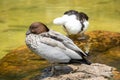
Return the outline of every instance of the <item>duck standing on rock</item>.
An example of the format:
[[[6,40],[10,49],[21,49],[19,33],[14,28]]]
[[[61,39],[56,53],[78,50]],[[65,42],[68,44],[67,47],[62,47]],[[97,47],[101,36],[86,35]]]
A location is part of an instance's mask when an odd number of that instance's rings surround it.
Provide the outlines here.
[[[40,56],[44,58],[49,61],[49,62],[53,64],[57,64],[61,63],[64,64],[75,63],[86,64],[90,65],[91,63],[84,57],[87,56],[87,53],[84,52],[74,44],[72,40],[65,36],[57,32],[53,31],[49,29],[48,28],[46,25],[40,22],[35,22],[30,25],[29,29],[26,34],[26,45],[34,52]],[[54,69],[54,65],[51,70],[51,71],[53,75]]]
[[[88,15],[83,12],[79,12],[75,10],[68,10],[70,11],[66,11],[62,17],[59,17],[53,20],[53,23],[59,25],[63,25],[64,28],[68,35],[68,36],[72,34],[73,35],[79,34],[82,36],[78,38],[79,40],[84,39],[85,39],[84,33],[88,27],[89,23],[88,21],[89,17],[87,16]]]

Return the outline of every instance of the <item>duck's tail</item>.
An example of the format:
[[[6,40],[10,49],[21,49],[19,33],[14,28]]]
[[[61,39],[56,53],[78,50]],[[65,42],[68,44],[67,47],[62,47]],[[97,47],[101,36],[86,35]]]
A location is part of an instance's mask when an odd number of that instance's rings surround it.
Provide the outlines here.
[[[85,64],[90,65],[92,63],[90,61],[83,57],[83,59],[71,59],[69,63],[72,64],[76,63],[81,64]]]

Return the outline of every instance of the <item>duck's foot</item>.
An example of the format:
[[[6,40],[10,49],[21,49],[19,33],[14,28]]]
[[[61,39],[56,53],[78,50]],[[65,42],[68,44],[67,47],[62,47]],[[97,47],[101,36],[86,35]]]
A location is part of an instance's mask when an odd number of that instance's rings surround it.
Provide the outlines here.
[[[41,79],[54,76],[55,72],[55,70],[53,70],[53,66],[51,67],[49,67],[43,70],[41,75]]]
[[[46,76],[46,77],[50,77],[54,76],[54,73],[52,72],[48,72]]]

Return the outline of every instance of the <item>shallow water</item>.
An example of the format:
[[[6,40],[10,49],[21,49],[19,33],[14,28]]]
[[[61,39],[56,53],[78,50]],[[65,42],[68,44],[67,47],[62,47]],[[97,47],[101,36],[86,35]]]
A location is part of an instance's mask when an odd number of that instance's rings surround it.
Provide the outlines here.
[[[120,18],[120,11],[118,7],[119,7],[120,0],[92,0],[88,2],[88,0],[0,0],[0,58],[1,58],[11,50],[15,48],[25,44],[24,42],[25,38],[25,33],[31,23],[36,21],[40,21],[46,24],[51,29],[61,32],[65,34],[61,26],[57,26],[52,23],[52,20],[57,17],[61,16],[64,12],[68,10],[73,9],[87,13],[90,18],[90,26],[88,30],[88,31],[97,30],[105,30],[117,32],[120,32],[120,26],[119,22]]]

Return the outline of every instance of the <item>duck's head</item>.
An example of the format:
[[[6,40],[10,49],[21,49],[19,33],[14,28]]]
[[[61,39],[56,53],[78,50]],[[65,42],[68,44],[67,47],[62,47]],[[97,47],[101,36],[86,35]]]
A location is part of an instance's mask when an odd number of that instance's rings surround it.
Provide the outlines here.
[[[31,24],[28,31],[27,31],[26,35],[33,34],[40,34],[44,32],[48,32],[49,31],[48,27],[44,24],[40,22],[35,22]]]
[[[79,14],[79,12],[75,10],[70,10],[65,12],[64,11],[64,15],[70,15],[68,16],[73,15],[74,15],[78,16]]]

